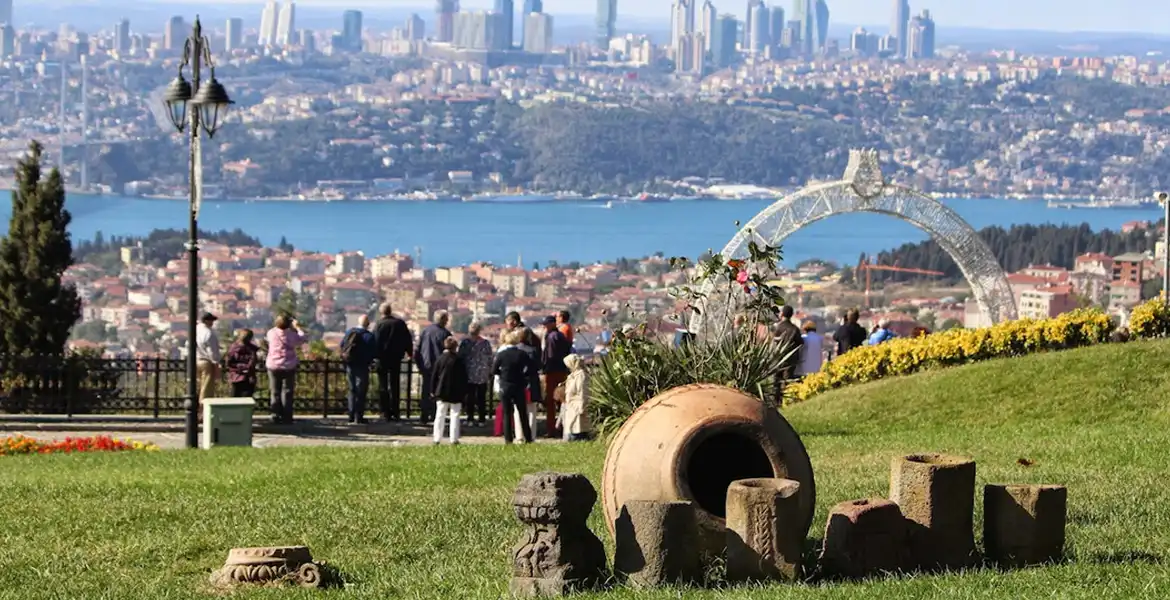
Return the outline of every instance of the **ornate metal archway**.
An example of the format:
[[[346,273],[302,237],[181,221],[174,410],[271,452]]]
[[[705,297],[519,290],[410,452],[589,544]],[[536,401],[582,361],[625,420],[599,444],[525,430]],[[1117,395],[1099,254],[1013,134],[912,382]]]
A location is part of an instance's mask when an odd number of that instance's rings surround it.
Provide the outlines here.
[[[984,316],[994,323],[1016,319],[1016,303],[1005,273],[988,247],[979,237],[976,231],[954,211],[940,202],[913,189],[888,183],[882,175],[877,150],[852,150],[848,167],[843,180],[810,186],[776,202],[754,217],[723,249],[722,256],[728,259],[747,258],[747,243],[751,238],[762,244],[777,245],[788,236],[805,226],[834,215],[859,212],[868,212],[889,215],[910,223],[929,234],[955,261],[972,289],[974,297]],[[729,298],[708,296],[700,312],[692,317],[689,328],[696,333],[717,333],[723,323],[729,323],[744,298],[733,295]],[[718,283],[708,282],[706,291],[709,295]]]

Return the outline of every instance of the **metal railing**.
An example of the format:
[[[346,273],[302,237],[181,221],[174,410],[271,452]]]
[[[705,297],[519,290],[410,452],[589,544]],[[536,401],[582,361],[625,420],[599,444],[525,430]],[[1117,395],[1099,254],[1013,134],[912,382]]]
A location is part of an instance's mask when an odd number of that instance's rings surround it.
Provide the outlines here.
[[[104,414],[149,415],[156,417],[181,414],[186,396],[186,360],[157,357],[120,359],[78,356],[0,356],[0,413],[15,414],[93,415]],[[303,415],[320,415],[325,418],[346,414],[348,387],[345,365],[338,359],[301,359],[296,374],[294,412]],[[410,418],[419,415],[421,396],[421,378],[413,362],[403,361],[400,373],[400,417]],[[255,395],[258,413],[267,411],[269,403],[268,378],[262,369],[258,374]],[[379,384],[376,370],[372,369],[367,400],[367,416],[377,416],[379,409]],[[229,395],[231,388],[225,377],[218,385],[218,396]],[[495,411],[494,398],[489,385],[487,404],[488,411]]]

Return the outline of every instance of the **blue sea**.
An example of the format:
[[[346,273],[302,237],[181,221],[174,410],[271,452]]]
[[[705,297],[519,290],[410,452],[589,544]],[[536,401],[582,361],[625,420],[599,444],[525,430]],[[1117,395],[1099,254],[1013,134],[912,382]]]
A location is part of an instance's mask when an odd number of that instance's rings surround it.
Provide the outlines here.
[[[568,203],[263,202],[205,201],[200,217],[201,230],[241,229],[273,247],[283,237],[298,248],[328,252],[362,251],[368,256],[422,249],[423,263],[429,267],[491,261],[500,264],[594,261],[646,256],[660,251],[669,256],[693,257],[709,249],[720,250],[736,233],[735,221],[746,222],[768,205],[767,201],[688,201],[664,203],[614,203],[610,209],[598,204]],[[871,254],[928,238],[922,231],[893,217],[874,214],[850,214],[828,218],[802,229],[782,242],[785,263],[792,264],[814,257],[846,264],[855,262],[861,252]],[[75,241],[92,238],[100,230],[105,236],[145,234],[157,228],[187,228],[187,202],[110,196],[70,195],[66,203],[74,216],[71,231]],[[1128,221],[1159,219],[1159,209],[1049,209],[1043,201],[988,199],[955,199],[944,201],[977,229],[993,225],[1058,223],[1063,224],[1089,223],[1094,229],[1117,229]],[[10,203],[3,203],[0,216],[7,217],[12,209]]]

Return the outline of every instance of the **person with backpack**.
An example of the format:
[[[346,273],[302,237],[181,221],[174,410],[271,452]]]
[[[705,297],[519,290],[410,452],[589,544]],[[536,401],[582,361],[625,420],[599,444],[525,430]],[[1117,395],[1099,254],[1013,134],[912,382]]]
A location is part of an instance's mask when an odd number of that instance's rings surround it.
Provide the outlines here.
[[[362,315],[359,326],[350,329],[345,335],[341,344],[340,352],[341,360],[345,366],[349,391],[347,410],[350,424],[363,424],[367,422],[364,416],[370,380],[371,366],[377,356],[377,347],[374,333],[369,331],[370,321],[368,316]]]

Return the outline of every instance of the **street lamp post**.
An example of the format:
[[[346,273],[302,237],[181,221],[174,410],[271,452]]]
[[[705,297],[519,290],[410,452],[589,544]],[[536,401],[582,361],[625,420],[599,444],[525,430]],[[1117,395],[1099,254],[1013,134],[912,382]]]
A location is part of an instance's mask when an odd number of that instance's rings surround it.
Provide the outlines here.
[[[189,297],[188,302],[187,397],[185,401],[185,435],[187,448],[198,447],[198,383],[196,357],[197,348],[196,335],[198,316],[198,213],[202,196],[202,175],[200,133],[206,133],[210,139],[218,129],[221,119],[232,102],[221,84],[216,80],[207,39],[203,35],[200,21],[196,16],[191,37],[186,41],[178,75],[168,87],[165,97],[168,118],[181,134],[189,124],[190,151],[189,166],[189,240],[187,244]],[[201,85],[201,71],[205,61],[211,77],[205,85]],[[191,84],[184,77],[184,68],[190,66]],[[188,110],[189,103],[194,109]]]

